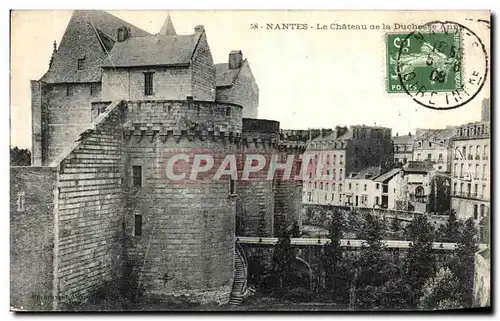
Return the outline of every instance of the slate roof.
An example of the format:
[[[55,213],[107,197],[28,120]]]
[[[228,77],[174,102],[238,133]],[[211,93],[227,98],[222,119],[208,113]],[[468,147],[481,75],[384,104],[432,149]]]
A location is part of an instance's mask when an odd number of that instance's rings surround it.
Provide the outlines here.
[[[415,138],[415,136],[413,135],[403,135],[401,136],[394,136],[392,139],[394,144],[411,144],[414,142]]]
[[[234,69],[229,69],[229,64],[227,63],[217,63],[219,64],[215,64],[216,72],[216,86],[219,87],[229,87],[233,85],[238,76],[241,69],[242,68]],[[246,64],[246,58],[243,62],[242,67],[245,62]]]
[[[66,83],[97,82],[101,80],[101,65],[107,58],[106,50],[110,49],[116,41],[118,27],[125,26],[130,28],[132,36],[140,37],[150,35],[147,32],[135,26],[104,11],[84,10],[75,10],[72,15],[57,51],[54,55],[52,63],[47,72],[40,80],[49,83]],[[78,59],[84,59],[83,70],[78,70]]]
[[[349,178],[352,179],[372,179],[381,173],[381,169],[380,166],[371,166],[362,169],[358,172],[356,176]],[[366,177],[367,174],[372,175],[371,177],[367,178]]]
[[[383,174],[382,174],[374,179],[375,182],[384,182],[398,174],[401,170],[400,168],[395,168],[391,170]]]
[[[115,43],[110,53],[112,63],[108,58],[102,67],[121,67],[144,66],[188,66],[197,44],[200,38],[201,33],[196,33],[191,35],[162,35],[139,37],[133,37],[129,38],[125,41]]]
[[[417,136],[414,140],[431,140],[448,139],[452,138],[455,134],[456,127],[450,126],[444,129],[430,129]]]
[[[434,171],[434,167],[429,162],[419,161],[410,161],[405,165],[403,166],[403,170],[406,172],[410,172],[421,173],[425,172]]]

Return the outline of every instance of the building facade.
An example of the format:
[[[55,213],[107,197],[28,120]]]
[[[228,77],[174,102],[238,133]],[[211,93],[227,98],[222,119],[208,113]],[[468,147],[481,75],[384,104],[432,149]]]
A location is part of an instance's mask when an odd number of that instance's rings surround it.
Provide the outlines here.
[[[413,149],[415,136],[410,133],[407,135],[403,135],[401,136],[397,135],[392,138],[394,147],[394,163],[397,165],[405,165],[409,161],[413,161]]]
[[[452,189],[451,208],[455,210],[459,218],[464,219],[471,217],[477,222],[490,213],[490,152],[491,148],[490,144],[491,130],[489,121],[482,121],[461,125],[456,130],[456,135],[453,141],[454,154],[452,170],[451,174],[452,178]]]
[[[447,173],[451,172],[452,148],[453,148],[452,139],[456,132],[454,127],[449,126],[444,129],[426,129],[428,130],[417,129],[414,141],[413,152],[413,161],[424,161],[432,163],[435,170],[440,172]]]
[[[362,169],[372,166],[379,166],[383,168],[393,161],[391,133],[390,128],[372,126],[356,125],[349,128],[339,126],[329,135],[319,137],[308,142],[303,161],[306,167],[306,174],[304,182],[304,190],[303,203],[312,204],[322,204],[345,205],[347,201],[346,197],[345,180],[353,173],[359,173]]]

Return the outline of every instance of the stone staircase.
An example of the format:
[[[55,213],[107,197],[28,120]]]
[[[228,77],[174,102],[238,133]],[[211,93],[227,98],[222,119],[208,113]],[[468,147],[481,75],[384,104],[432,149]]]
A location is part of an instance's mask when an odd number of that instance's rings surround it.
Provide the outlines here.
[[[229,305],[239,305],[243,300],[246,294],[247,288],[247,280],[248,266],[244,252],[239,243],[236,243],[234,261],[234,279],[230,298]]]

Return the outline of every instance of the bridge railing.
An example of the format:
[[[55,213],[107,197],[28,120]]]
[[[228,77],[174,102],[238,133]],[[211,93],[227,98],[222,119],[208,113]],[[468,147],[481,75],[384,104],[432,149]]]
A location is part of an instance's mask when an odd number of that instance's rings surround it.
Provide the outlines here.
[[[274,245],[278,242],[278,238],[274,237],[237,237],[237,241],[241,244],[268,245]],[[323,246],[329,243],[331,239],[325,238],[291,238],[291,245],[302,246]],[[388,248],[409,249],[414,243],[410,241],[388,240],[382,240],[383,244]],[[341,246],[351,248],[361,248],[363,245],[367,246],[366,241],[358,239],[340,239]],[[434,242],[433,247],[434,250],[449,250],[447,251],[455,250],[457,245],[456,243]],[[487,248],[487,244],[480,244],[478,248],[482,249]]]

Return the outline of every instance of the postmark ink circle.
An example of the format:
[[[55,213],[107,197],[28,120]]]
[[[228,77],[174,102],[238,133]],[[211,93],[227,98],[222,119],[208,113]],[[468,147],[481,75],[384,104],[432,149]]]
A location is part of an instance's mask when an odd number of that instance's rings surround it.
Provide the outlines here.
[[[482,41],[472,30],[458,23],[450,21],[433,21],[425,24],[416,31],[409,33],[404,39],[398,51],[396,65],[397,76],[404,91],[417,103],[427,108],[438,110],[448,110],[457,108],[464,105],[473,100],[482,89],[487,79],[488,71],[488,57],[486,49]]]

